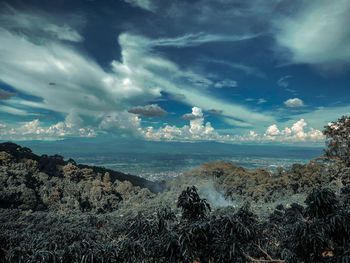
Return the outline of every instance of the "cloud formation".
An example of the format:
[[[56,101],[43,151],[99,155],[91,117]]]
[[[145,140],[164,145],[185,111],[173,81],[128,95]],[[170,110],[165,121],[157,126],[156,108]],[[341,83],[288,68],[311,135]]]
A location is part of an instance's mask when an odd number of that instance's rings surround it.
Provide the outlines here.
[[[350,7],[350,2],[346,0],[335,0],[333,1],[324,1],[318,2],[310,1],[306,2],[298,12],[294,12],[291,16],[284,18],[280,18],[276,21],[276,25],[277,30],[276,37],[278,44],[288,49],[291,53],[290,59],[292,63],[322,64],[327,63],[350,62],[350,48],[348,44],[350,39],[349,17]]]
[[[285,101],[284,100],[284,104],[288,107],[293,107],[291,108],[300,107],[304,106],[304,104],[302,100],[298,98],[291,98],[293,99],[289,99]]]
[[[149,104],[151,105],[139,106],[134,107],[131,109],[127,111],[130,113],[137,114],[142,116],[153,117],[162,117],[167,115],[168,114],[166,111],[156,104]]]
[[[119,43],[122,49],[122,61],[112,61],[113,69],[117,75],[127,74],[127,78],[133,83],[133,87],[141,90],[145,87],[151,87],[158,88],[158,93],[162,90],[171,94],[184,94],[182,102],[191,105],[196,105],[204,110],[208,110],[214,108],[219,108],[223,110],[225,114],[231,117],[244,119],[245,122],[264,123],[273,121],[273,117],[268,115],[255,112],[244,106],[227,102],[204,93],[193,86],[206,86],[211,85],[212,81],[196,73],[186,70],[181,69],[179,66],[167,59],[151,52],[152,41],[144,37],[137,35],[124,33],[119,36]]]
[[[154,11],[155,9],[155,7],[151,0],[123,0],[127,3],[135,7],[138,7],[144,9],[148,11]]]
[[[307,141],[312,142],[324,142],[324,137],[321,131],[312,128],[308,131],[304,130],[307,125],[304,119],[300,119],[300,120],[294,123],[290,128],[286,126],[283,130],[279,130],[276,124],[269,126],[265,133],[261,139],[266,141],[289,142],[303,142]]]
[[[147,139],[152,140],[163,140],[161,139],[170,140],[186,141],[197,140],[216,140],[220,139],[220,135],[215,131],[210,122],[204,123],[204,119],[202,109],[197,107],[193,107],[192,112],[185,115],[182,117],[190,121],[190,126],[186,125],[181,128],[174,126],[167,125],[163,128],[155,129],[152,126],[148,127],[142,131],[143,136]]]
[[[208,112],[215,115],[219,115],[223,114],[223,110],[215,109],[209,109]]]
[[[291,76],[289,75],[287,75],[282,77],[277,81],[277,85],[280,87],[287,88],[289,85],[289,81],[287,80],[291,78]]]
[[[12,97],[17,96],[17,94],[16,93],[12,93],[4,90],[2,89],[0,89],[0,100],[7,100],[11,98]]]
[[[38,11],[34,12],[25,12],[17,10],[6,4],[1,4],[0,6],[7,12],[1,14],[0,19],[0,23],[2,28],[6,28],[7,30],[19,32],[24,33],[33,37],[41,38],[42,37],[75,42],[80,42],[84,40],[80,33],[71,27],[68,23],[70,23],[77,27],[81,27],[85,22],[81,17],[77,16],[66,16],[61,19],[57,19],[56,17],[43,12]]]
[[[73,112],[72,112],[66,117],[65,121],[59,122],[53,125],[49,126],[43,126],[39,120],[37,119],[14,126],[3,125],[0,130],[0,138],[8,140],[56,140],[63,139],[69,137],[96,137],[96,131],[91,127],[82,127],[83,120]]]
[[[214,87],[217,88],[232,87],[237,87],[238,85],[237,81],[226,79],[215,83]]]
[[[186,47],[191,47],[200,45],[205,43],[216,42],[234,42],[241,41],[254,38],[259,35],[246,34],[248,35],[225,35],[211,34],[207,34],[203,32],[187,34],[179,37],[169,38],[163,38],[151,41],[150,44],[153,46],[163,46]]]

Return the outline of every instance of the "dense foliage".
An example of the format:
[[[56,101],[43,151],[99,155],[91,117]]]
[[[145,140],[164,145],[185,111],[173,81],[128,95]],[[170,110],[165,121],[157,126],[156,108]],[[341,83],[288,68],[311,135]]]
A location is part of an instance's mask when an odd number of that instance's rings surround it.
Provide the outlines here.
[[[219,262],[350,262],[350,169],[340,165],[330,165],[313,161],[305,165],[295,165],[289,170],[280,168],[276,174],[262,168],[252,172],[229,163],[219,162],[205,165],[196,176],[183,175],[166,184],[166,192],[156,195],[148,189],[139,187],[138,183],[147,183],[134,178],[133,184],[128,181],[121,181],[119,175],[102,168],[79,165],[72,160],[64,161],[61,156],[37,156],[29,149],[10,143],[0,145],[0,262],[89,262],[93,263],[124,262],[206,262],[210,263]],[[245,201],[236,207],[230,206],[223,208],[212,207],[201,195],[203,189],[207,191],[218,189],[237,204],[239,196]],[[268,212],[263,214],[256,205],[269,203]],[[289,195],[288,202],[276,206],[276,200]],[[294,203],[289,202],[292,195],[305,197]],[[212,188],[205,186],[210,181]]]
[[[350,166],[350,117],[346,116],[342,116],[337,122],[332,122],[326,126],[323,132],[326,137],[326,144],[327,148],[325,152],[329,160],[339,160],[345,164],[345,165]]]
[[[253,213],[247,204],[239,208],[226,208],[210,213],[208,209],[195,209],[189,220],[186,210],[181,212],[164,207],[153,213],[122,217],[114,213],[100,214],[83,213],[72,215],[60,215],[44,212],[29,213],[18,210],[1,210],[0,217],[0,247],[0,262],[261,262],[310,262],[345,262],[350,259],[350,206],[344,202],[344,194],[338,196],[327,189],[316,189],[305,199],[306,207],[296,204],[286,208],[281,205],[277,206],[267,219],[263,220]],[[191,207],[200,203],[205,204],[204,199],[197,200],[195,188],[190,188],[183,191],[179,198],[186,199],[186,204]]]
[[[203,218],[206,216],[206,212],[210,210],[210,206],[208,202],[204,199],[200,198],[197,192],[197,188],[194,186],[190,187],[186,187],[188,188],[179,195],[177,206],[182,209],[182,214],[184,219],[191,220],[195,220]]]

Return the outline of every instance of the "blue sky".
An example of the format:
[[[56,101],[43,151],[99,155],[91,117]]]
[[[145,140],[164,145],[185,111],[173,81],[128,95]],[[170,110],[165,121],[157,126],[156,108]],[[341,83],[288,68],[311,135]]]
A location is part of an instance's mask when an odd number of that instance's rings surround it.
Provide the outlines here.
[[[345,0],[326,1],[240,0],[206,0],[186,1],[142,0],[18,1],[1,2],[0,9],[0,140],[55,140],[74,137],[87,137],[114,136],[120,138],[130,137],[147,140],[194,141],[210,140],[234,143],[317,143],[325,141],[321,132],[324,126],[342,116],[350,114],[350,70],[350,35],[349,20],[350,2]]]

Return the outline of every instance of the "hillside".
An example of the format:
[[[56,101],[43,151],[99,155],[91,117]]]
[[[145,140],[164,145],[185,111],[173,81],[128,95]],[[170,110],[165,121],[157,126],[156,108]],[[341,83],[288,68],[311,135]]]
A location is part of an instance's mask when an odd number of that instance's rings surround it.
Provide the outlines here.
[[[144,179],[103,168],[76,164],[74,160],[65,161],[62,156],[36,156],[30,149],[11,143],[2,143],[0,147],[0,227],[5,230],[0,233],[0,262],[233,262],[312,262],[336,262],[340,260],[349,260],[350,214],[350,168],[338,163],[330,164],[318,159],[304,165],[296,164],[290,169],[279,168],[275,174],[265,168],[252,171],[227,162],[206,163],[200,168],[186,172],[173,180],[158,184]]]

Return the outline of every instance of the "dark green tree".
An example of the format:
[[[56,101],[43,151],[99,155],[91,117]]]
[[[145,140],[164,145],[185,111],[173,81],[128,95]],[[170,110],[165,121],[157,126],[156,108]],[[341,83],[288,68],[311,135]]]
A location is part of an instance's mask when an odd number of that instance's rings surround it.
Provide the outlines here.
[[[198,194],[197,192],[197,188],[194,186],[190,187],[186,187],[188,188],[182,192],[179,197],[177,206],[182,208],[182,216],[184,219],[191,220],[195,220],[203,218],[205,218],[207,211],[210,211],[210,206],[206,199],[201,199]]]
[[[343,162],[346,166],[350,167],[350,117],[346,116],[342,116],[337,122],[332,122],[328,125],[324,127],[323,133],[326,137],[326,143],[327,149],[325,149],[325,153],[328,160],[333,161],[339,161]]]

